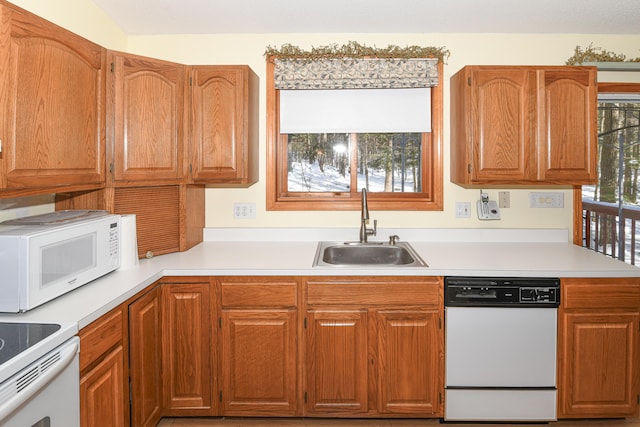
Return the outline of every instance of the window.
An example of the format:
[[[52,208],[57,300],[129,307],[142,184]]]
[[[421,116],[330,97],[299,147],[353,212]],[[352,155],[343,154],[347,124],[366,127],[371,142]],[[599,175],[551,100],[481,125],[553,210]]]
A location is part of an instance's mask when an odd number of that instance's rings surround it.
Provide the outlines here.
[[[355,210],[360,208],[360,189],[368,188],[370,208],[380,210],[442,210],[442,83],[430,88],[402,89],[277,90],[274,83],[274,61],[267,59],[267,210]],[[442,76],[442,62],[437,70]]]
[[[596,185],[582,187],[581,192],[580,227],[582,244],[604,254],[635,264],[640,252],[638,245],[640,229],[637,224],[640,219],[640,85],[599,84],[598,117],[598,180]]]

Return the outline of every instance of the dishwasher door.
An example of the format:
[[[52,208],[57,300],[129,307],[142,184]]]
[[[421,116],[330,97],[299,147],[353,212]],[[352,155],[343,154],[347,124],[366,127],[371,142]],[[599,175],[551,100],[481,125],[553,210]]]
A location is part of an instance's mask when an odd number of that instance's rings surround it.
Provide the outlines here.
[[[524,388],[555,388],[556,382],[557,308],[547,307],[445,307],[446,370],[445,379],[446,387]]]

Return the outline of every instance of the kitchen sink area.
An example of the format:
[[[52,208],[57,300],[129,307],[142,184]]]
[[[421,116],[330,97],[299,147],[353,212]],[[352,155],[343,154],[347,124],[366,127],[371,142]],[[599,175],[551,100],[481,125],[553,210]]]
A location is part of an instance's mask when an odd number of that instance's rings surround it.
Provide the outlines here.
[[[387,267],[428,267],[427,263],[419,256],[409,243],[405,242],[398,242],[391,238],[389,242],[319,242],[317,248],[313,264],[313,267],[339,267],[343,266],[348,267],[366,266]]]

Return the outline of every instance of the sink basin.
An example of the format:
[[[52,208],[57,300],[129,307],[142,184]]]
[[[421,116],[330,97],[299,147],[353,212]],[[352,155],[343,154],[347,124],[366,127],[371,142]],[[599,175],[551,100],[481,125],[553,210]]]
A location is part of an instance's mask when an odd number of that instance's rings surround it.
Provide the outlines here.
[[[358,243],[360,242],[319,242],[316,253],[313,265],[314,267],[323,266],[345,267],[362,266],[391,267],[427,267],[427,265],[407,242],[396,242],[395,244],[380,242]]]

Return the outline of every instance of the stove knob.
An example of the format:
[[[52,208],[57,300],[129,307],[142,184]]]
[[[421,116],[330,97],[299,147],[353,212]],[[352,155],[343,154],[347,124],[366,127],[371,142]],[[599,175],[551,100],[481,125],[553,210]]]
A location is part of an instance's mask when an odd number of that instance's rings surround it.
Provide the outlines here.
[[[537,290],[533,289],[531,291],[531,300],[533,301],[537,301],[539,296]]]

